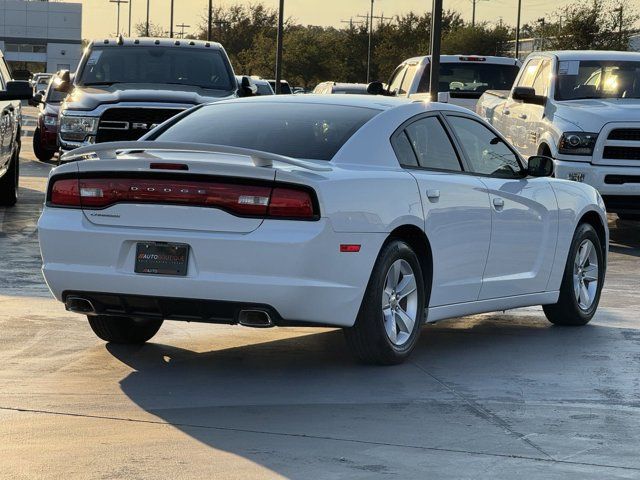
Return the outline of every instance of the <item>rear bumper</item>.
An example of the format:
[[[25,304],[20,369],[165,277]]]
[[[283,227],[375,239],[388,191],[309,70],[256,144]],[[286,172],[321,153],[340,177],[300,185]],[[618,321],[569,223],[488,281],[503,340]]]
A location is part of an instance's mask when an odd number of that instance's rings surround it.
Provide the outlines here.
[[[632,205],[636,202],[640,210],[640,167],[624,167],[600,165],[595,165],[585,162],[555,160],[555,176],[558,178],[574,180],[577,176],[583,176],[582,182],[590,185],[597,189],[605,200],[609,209],[614,212],[619,211],[620,202],[611,201],[607,202],[607,198],[623,197],[627,197],[632,200],[630,204],[628,200],[622,203]]]
[[[195,303],[199,301],[234,302],[239,305],[263,305],[273,309],[282,323],[353,326],[375,260],[386,237],[385,233],[335,233],[327,219],[314,222],[266,221],[256,230],[247,234],[239,234],[144,228],[130,228],[95,225],[88,221],[81,211],[45,207],[38,226],[43,260],[43,274],[54,296],[63,302],[68,292],[100,292],[104,294],[125,295],[171,299],[188,299]],[[137,241],[187,242],[191,248],[187,277],[134,274],[135,248]],[[339,253],[340,243],[360,243],[362,247],[360,253]],[[235,313],[222,315],[233,323]]]

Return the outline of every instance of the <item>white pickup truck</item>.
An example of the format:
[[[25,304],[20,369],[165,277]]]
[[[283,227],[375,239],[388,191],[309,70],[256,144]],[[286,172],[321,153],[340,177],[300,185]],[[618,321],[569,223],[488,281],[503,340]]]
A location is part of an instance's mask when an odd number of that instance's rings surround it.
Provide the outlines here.
[[[441,55],[440,59],[439,80],[438,92],[448,94],[448,102],[474,111],[477,101],[486,90],[509,90],[519,72],[520,62],[512,58],[492,56],[462,55]],[[423,56],[407,59],[395,69],[389,81],[386,94],[404,97],[409,97],[416,100],[429,98],[431,56]]]
[[[640,53],[595,51],[560,51],[556,52],[538,52],[528,56],[511,92],[486,91],[478,102],[476,112],[504,134],[524,156],[545,155],[554,158],[556,177],[590,184],[600,192],[609,211],[616,212],[621,219],[640,219]]]

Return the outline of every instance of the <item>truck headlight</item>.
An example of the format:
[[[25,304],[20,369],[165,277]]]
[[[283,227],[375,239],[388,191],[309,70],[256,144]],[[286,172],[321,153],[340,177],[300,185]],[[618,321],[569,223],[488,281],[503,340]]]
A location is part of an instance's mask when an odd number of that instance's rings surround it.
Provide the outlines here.
[[[96,134],[98,123],[98,118],[94,117],[76,116],[67,116],[63,114],[60,119],[60,133],[81,134]]]
[[[58,125],[58,117],[53,115],[45,115],[43,121],[44,125],[47,126],[54,126]]]
[[[564,132],[560,139],[558,152],[562,154],[577,155],[588,156],[592,155],[596,142],[598,134],[596,133],[580,132]]]

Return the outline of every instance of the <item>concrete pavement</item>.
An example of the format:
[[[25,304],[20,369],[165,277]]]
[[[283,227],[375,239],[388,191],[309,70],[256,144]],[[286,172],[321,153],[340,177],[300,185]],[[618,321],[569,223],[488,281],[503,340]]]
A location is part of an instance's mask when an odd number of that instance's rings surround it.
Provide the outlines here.
[[[612,254],[600,311],[589,326],[582,328],[551,327],[539,308],[476,316],[425,327],[416,353],[406,365],[384,368],[357,365],[351,360],[340,331],[293,328],[258,330],[236,327],[167,322],[150,344],[138,348],[106,345],[95,337],[82,317],[71,314],[50,298],[39,271],[40,261],[35,228],[49,166],[35,161],[25,138],[20,204],[0,214],[0,478],[128,478],[262,478],[363,479],[383,477],[464,479],[563,478],[640,478],[640,268],[640,224],[618,224],[612,216]]]

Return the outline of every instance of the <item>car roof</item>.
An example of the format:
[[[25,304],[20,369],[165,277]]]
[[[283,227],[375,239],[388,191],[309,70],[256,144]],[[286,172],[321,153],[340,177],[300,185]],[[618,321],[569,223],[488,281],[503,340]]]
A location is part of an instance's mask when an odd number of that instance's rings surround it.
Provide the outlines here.
[[[586,50],[564,51],[559,51],[534,52],[536,53],[531,55],[540,54],[555,55],[560,61],[569,60],[591,60],[634,61],[640,61],[640,52],[605,51]]]
[[[411,100],[406,98],[391,97],[376,95],[353,95],[351,94],[333,95],[309,94],[300,96],[288,95],[247,97],[235,99],[224,100],[213,103],[218,104],[226,103],[247,102],[252,103],[257,102],[280,103],[313,104],[359,107],[364,108],[370,108],[380,110],[389,110],[400,107],[413,104],[420,103],[425,106],[424,110],[439,110],[456,111],[466,113],[471,113],[468,109],[453,105],[444,103]]]
[[[453,55],[440,55],[440,63],[486,63],[510,65],[517,65],[518,61],[514,58],[497,56],[477,55],[471,54],[457,54]],[[430,55],[420,56],[410,58],[404,61],[403,64],[410,64],[423,62],[426,59],[430,59]],[[464,58],[483,58],[486,60],[479,62],[477,60],[469,61]]]
[[[89,46],[98,46],[102,48],[115,48],[125,46],[159,46],[181,48],[210,48],[216,50],[223,50],[222,45],[216,42],[211,42],[199,40],[183,39],[157,38],[148,37],[134,38],[117,37],[117,38],[96,39],[91,42]]]

